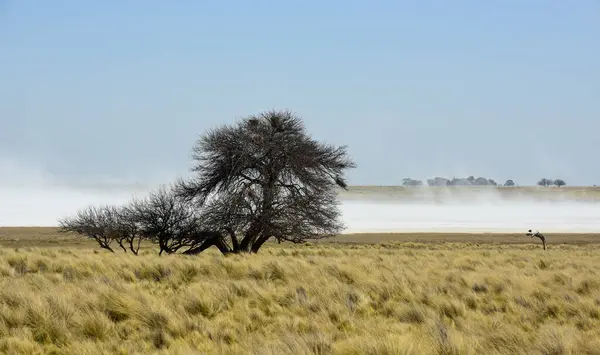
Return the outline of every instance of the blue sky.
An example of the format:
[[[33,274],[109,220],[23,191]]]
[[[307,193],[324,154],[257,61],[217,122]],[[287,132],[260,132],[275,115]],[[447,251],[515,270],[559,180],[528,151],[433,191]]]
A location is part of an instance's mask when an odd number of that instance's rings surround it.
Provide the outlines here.
[[[0,178],[14,180],[40,172],[64,183],[77,180],[151,183],[160,182],[188,172],[190,150],[198,134],[215,125],[234,122],[237,118],[273,108],[290,109],[304,117],[309,130],[317,139],[348,146],[359,167],[349,173],[350,184],[400,184],[404,176],[423,179],[435,176],[486,176],[501,181],[511,178],[521,184],[533,184],[541,177],[562,178],[572,185],[600,184],[600,164],[596,158],[600,147],[600,2],[596,0],[564,1],[551,0],[459,1],[296,1],[38,1],[0,0]]]

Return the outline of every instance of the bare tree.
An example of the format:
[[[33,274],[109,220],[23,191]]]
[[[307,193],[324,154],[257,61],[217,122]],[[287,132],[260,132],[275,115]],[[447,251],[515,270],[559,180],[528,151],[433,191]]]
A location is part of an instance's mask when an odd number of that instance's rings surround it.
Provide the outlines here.
[[[222,252],[256,252],[270,238],[298,243],[308,240],[330,237],[340,233],[344,226],[338,221],[339,213],[335,187],[348,187],[343,176],[345,170],[356,166],[348,157],[345,146],[336,147],[315,141],[307,134],[302,119],[288,111],[269,111],[259,115],[244,118],[235,124],[212,130],[200,137],[193,150],[195,176],[186,181],[180,180],[177,185],[178,195],[202,207],[201,223],[215,233],[221,233],[225,238],[214,237],[206,243],[215,243]],[[199,246],[188,251],[192,253],[203,251]]]
[[[133,210],[128,206],[123,206],[121,207],[112,207],[114,216],[112,225],[111,226],[111,233],[113,238],[124,251],[127,252],[126,245],[134,255],[138,255],[141,244],[144,238],[140,225],[136,219],[136,216]]]
[[[221,239],[220,233],[202,229],[203,223],[198,212],[191,203],[176,196],[171,187],[162,187],[150,193],[146,198],[132,201],[127,210],[129,220],[135,222],[138,235],[159,245],[159,256],[164,252],[168,254],[174,253],[183,248],[196,249],[201,246],[208,240],[214,245],[220,246],[219,241],[214,239]]]
[[[114,252],[111,246],[113,239],[112,227],[114,226],[114,210],[109,206],[100,206],[98,207],[92,206],[80,210],[73,216],[59,219],[59,232],[71,232],[88,237],[96,241],[101,248]]]

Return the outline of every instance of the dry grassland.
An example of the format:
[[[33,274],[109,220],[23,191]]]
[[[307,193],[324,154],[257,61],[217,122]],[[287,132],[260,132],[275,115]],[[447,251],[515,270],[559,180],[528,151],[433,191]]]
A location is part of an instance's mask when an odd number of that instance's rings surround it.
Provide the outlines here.
[[[303,246],[268,246],[257,255],[224,257],[213,251],[196,257],[176,255],[160,257],[148,249],[139,257],[122,253],[115,254],[84,248],[0,248],[0,353],[13,354],[281,354],[600,354],[600,245],[551,245],[546,253],[536,244],[525,245],[456,243],[389,243],[374,245],[338,244],[315,244]]]

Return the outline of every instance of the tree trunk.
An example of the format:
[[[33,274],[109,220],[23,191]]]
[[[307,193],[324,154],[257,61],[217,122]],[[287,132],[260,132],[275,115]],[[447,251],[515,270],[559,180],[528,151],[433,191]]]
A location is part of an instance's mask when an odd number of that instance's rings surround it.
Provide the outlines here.
[[[114,253],[114,251],[108,244],[101,242],[99,242],[101,248],[105,249],[113,253]]]
[[[123,244],[123,240],[121,239],[119,239],[118,242],[118,244],[126,254],[127,250]]]
[[[259,218],[252,223],[250,227],[245,234],[239,246],[239,250],[233,250],[237,253],[242,252],[250,252],[252,246],[255,242],[258,236],[261,231],[260,222]]]
[[[275,193],[275,183],[278,175],[270,171],[264,173],[268,177],[266,182],[262,186],[262,208],[260,213],[253,222],[242,242],[240,248],[242,252],[247,252],[256,253],[268,238],[271,233],[270,229],[270,225],[273,213],[273,204]]]
[[[268,234],[263,234],[252,244],[251,248],[251,252],[256,254],[261,247],[270,237]]]
[[[232,251],[229,247],[225,242],[222,237],[216,237],[214,243],[215,246],[221,251],[223,255],[226,255],[232,253]]]
[[[232,228],[228,228],[227,230],[230,236],[232,243],[232,247],[234,251],[236,251],[240,249],[240,244],[235,232]]]
[[[199,246],[194,248],[191,248],[187,250],[182,253],[184,255],[196,255],[200,253],[214,245],[214,241],[207,240]]]
[[[162,255],[163,252],[167,252],[165,253],[170,254],[173,252],[171,248],[168,246],[167,241],[161,238],[159,240],[159,244],[160,250],[159,255]]]
[[[228,246],[223,239],[222,235],[217,235],[210,238],[203,242],[200,246],[193,248],[189,249],[182,253],[186,255],[196,255],[204,251],[214,245],[220,250],[223,255],[229,254],[233,252]]]
[[[141,239],[142,238],[138,237],[137,244],[137,249],[134,245],[135,238],[129,240],[129,247],[133,254],[137,256],[140,247]]]

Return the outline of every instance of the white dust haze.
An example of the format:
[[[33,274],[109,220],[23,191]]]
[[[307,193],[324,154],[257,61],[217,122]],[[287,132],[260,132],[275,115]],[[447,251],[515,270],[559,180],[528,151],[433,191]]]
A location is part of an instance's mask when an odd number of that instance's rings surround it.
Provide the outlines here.
[[[484,188],[474,193],[468,190],[417,188],[385,188],[358,188],[340,192],[341,208],[347,233],[376,232],[522,232],[528,229],[537,229],[544,232],[600,232],[600,203],[593,201],[576,201],[566,194],[550,190],[536,197],[514,193],[500,193],[495,189]],[[90,205],[126,203],[134,196],[142,196],[154,187],[110,183],[105,185],[85,186],[81,184],[68,186],[54,183],[52,178],[40,172],[44,170],[4,158],[0,162],[0,226],[56,226],[58,219]]]
[[[600,232],[600,204],[565,200],[553,202],[536,201],[523,199],[505,200],[493,196],[457,199],[401,199],[376,193],[361,193],[359,197],[352,193],[344,193],[341,197],[343,217],[347,233],[368,232],[522,232],[531,228],[546,232]],[[68,215],[83,207],[94,204],[118,204],[126,202],[134,195],[143,195],[144,190],[97,188],[70,188],[58,186],[42,186],[38,187],[24,186],[0,187],[0,226],[56,226],[58,218]]]
[[[519,203],[481,204],[476,203],[454,204],[411,204],[399,202],[379,203],[368,201],[361,202],[346,202],[343,207],[345,220],[347,228],[346,233],[390,232],[465,232],[469,233],[488,232],[506,233],[515,232],[523,232],[529,229],[535,229],[546,232],[592,233],[600,232],[600,204],[569,202],[557,204]]]

